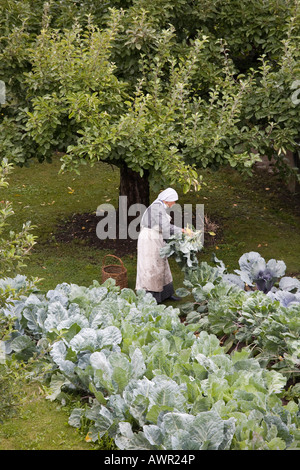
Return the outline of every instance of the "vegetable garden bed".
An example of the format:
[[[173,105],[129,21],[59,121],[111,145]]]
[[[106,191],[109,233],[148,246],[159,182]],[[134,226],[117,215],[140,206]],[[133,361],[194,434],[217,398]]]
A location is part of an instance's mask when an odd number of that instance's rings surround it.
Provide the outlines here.
[[[43,206],[32,198],[31,180],[35,182],[35,191],[44,185],[45,175],[58,186],[48,188],[63,200],[67,181],[56,178],[56,169],[49,165],[44,173],[32,176],[33,168],[16,172],[20,188],[11,187],[11,196],[17,206],[17,215],[24,219],[23,205],[30,204],[31,215],[37,214],[42,240],[38,243],[26,270],[29,275],[46,275],[46,284],[40,283],[41,291],[28,293],[28,280],[22,276],[8,282],[14,286],[15,303],[2,311],[5,321],[12,316],[17,319],[10,354],[23,360],[33,354],[39,367],[46,370],[45,383],[49,400],[72,401],[73,392],[81,394],[82,400],[70,417],[70,423],[77,426],[88,425],[87,440],[96,443],[102,437],[114,438],[119,448],[179,448],[191,446],[196,448],[265,449],[299,448],[299,400],[296,374],[289,375],[288,368],[294,359],[295,339],[294,319],[279,307],[279,302],[258,291],[247,292],[231,284],[224,287],[224,278],[233,271],[243,246],[238,234],[236,220],[242,226],[248,216],[250,220],[245,235],[249,232],[253,213],[236,212],[235,200],[237,181],[226,182],[224,186],[216,180],[214,188],[220,184],[219,191],[204,190],[201,197],[209,198],[207,205],[217,221],[224,215],[222,229],[225,239],[215,243],[215,249],[231,271],[221,273],[221,264],[206,265],[201,263],[190,286],[184,286],[190,295],[174,306],[157,305],[150,299],[129,289],[121,292],[112,285],[90,284],[83,267],[92,253],[84,242],[76,245],[76,264],[72,243],[58,244],[51,239],[54,232],[54,205]],[[266,343],[266,335],[254,335],[246,341],[242,338],[249,325],[253,330],[258,319],[263,328],[278,326],[276,341]],[[73,210],[78,212],[86,195],[80,196],[80,184],[76,182],[77,200],[72,199],[75,193],[69,194],[71,207],[59,206],[67,211],[62,218],[68,221]],[[285,231],[291,224],[290,237],[297,224],[291,214],[286,211],[278,222],[276,234],[280,238],[281,222]],[[264,198],[264,205],[270,204],[265,222],[274,223],[279,205]],[[237,310],[243,313],[244,328],[229,330]],[[291,246],[286,253],[291,273],[299,264]],[[279,353],[265,349],[267,357],[261,355],[262,344],[279,347],[278,340],[283,341]],[[257,203],[245,185],[249,210],[256,205],[255,212],[260,214]],[[196,434],[202,422],[219,432],[208,434]],[[181,425],[179,435],[170,437],[171,423]],[[250,326],[249,299],[253,294],[253,322]],[[202,251],[199,260],[209,259],[212,249]],[[55,253],[55,264],[52,278],[50,273],[51,263],[52,249]],[[252,242],[248,237],[244,244],[257,248],[259,237]],[[271,249],[271,243],[262,244],[261,251],[267,254]],[[97,341],[109,332],[117,334],[106,337],[107,345]],[[106,367],[104,376],[99,370],[99,358]],[[25,198],[28,191],[29,197],[18,206],[17,201],[20,194]],[[49,211],[52,215],[51,224],[43,223]],[[86,286],[71,280],[75,277],[84,279]],[[72,256],[72,264],[67,264],[68,245]],[[185,436],[192,428],[194,434],[188,443]],[[219,196],[226,191],[226,208]],[[277,316],[282,324],[273,323],[271,314]],[[208,277],[216,269],[218,281]],[[88,172],[80,177],[88,182],[91,178]],[[199,296],[201,305],[195,304],[194,293]],[[68,278],[68,282],[54,283],[59,278]],[[197,285],[200,269],[204,280]],[[278,255],[277,240],[272,247]],[[230,235],[233,231],[236,238],[233,244]],[[186,298],[194,307],[184,305]],[[173,394],[179,398],[177,402],[172,401]],[[285,203],[280,200],[280,207],[286,208]],[[99,314],[91,329],[92,320]],[[176,275],[176,285],[181,277]],[[88,363],[88,357],[92,357],[92,363]],[[38,266],[37,258],[44,269]],[[136,273],[131,269],[131,278]],[[7,289],[2,281],[2,290]],[[49,200],[54,199],[51,192]]]
[[[64,283],[44,295],[36,293],[20,297],[2,311],[6,317],[16,318],[16,332],[6,345],[8,353],[14,353],[20,360],[36,354],[47,364],[48,388],[48,399],[65,401],[69,393],[76,392],[89,397],[89,403],[74,409],[68,421],[71,425],[80,428],[83,420],[90,423],[87,439],[95,442],[106,434],[113,439],[120,450],[143,450],[264,449],[285,449],[299,448],[300,437],[298,396],[294,396],[283,406],[283,400],[287,378],[279,371],[267,368],[246,349],[228,354],[216,335],[208,332],[195,323],[183,324],[180,320],[179,309],[156,304],[151,295],[126,289],[120,290],[111,279],[100,285],[95,282],[91,287],[85,287]],[[18,278],[18,286],[23,288],[27,278]]]

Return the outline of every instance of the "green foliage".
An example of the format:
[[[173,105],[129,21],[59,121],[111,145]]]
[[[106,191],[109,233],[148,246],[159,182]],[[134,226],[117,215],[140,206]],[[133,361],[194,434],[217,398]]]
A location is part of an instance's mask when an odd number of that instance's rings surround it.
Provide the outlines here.
[[[217,168],[224,163],[247,171],[257,157],[251,153],[275,155],[278,168],[283,168],[286,150],[296,151],[299,144],[299,112],[296,104],[291,102],[292,87],[299,74],[299,12],[296,1],[239,2],[218,0],[194,3],[183,0],[108,2],[54,2],[5,0],[0,6],[1,50],[0,79],[6,82],[8,103],[0,109],[0,154],[21,165],[33,157],[50,160],[55,150],[67,151],[62,164],[78,169],[80,161],[94,163],[100,160],[127,165],[141,174],[150,170],[152,182],[160,187],[167,181],[180,183],[185,192],[197,184],[196,166]],[[156,305],[145,295],[128,290],[120,292],[111,284],[88,288],[64,284],[45,295],[28,294],[34,286],[21,277],[1,280],[1,337],[12,359],[29,360],[37,355],[52,372],[48,398],[65,399],[68,390],[78,390],[90,395],[90,407],[73,411],[69,422],[78,427],[88,421],[90,439],[97,440],[101,436],[115,439],[120,448],[215,449],[282,449],[299,447],[299,387],[292,387],[285,396],[291,400],[286,407],[280,402],[286,377],[299,375],[299,308],[297,284],[287,279],[269,293],[246,291],[241,278],[204,263],[193,269],[180,292],[183,297],[191,292],[195,300],[183,307],[188,326],[180,324],[177,310]],[[6,260],[22,261],[25,245],[12,234],[4,239]],[[12,386],[15,376],[7,362],[1,369],[0,387],[6,386],[5,414],[14,401]],[[225,354],[232,346],[238,348],[245,343],[248,348],[230,355]],[[13,213],[8,204],[2,211],[2,223]],[[222,336],[227,347],[222,348],[213,333]]]
[[[30,281],[24,276],[18,275],[14,278],[6,278],[0,279],[0,377],[0,392],[1,396],[0,409],[0,423],[6,421],[17,413],[25,398],[25,394],[24,387],[27,382],[30,375],[29,366],[30,362],[34,363],[33,355],[35,350],[35,345],[30,338],[20,336],[16,327],[16,316],[6,315],[5,308],[37,290],[36,286],[37,280],[34,279]],[[7,343],[13,339],[15,355],[10,357],[11,347],[7,348]],[[27,356],[17,354],[24,349],[26,344],[28,351]]]
[[[194,5],[184,0],[147,3],[143,0],[128,2],[111,1],[97,6],[88,1],[74,3],[68,0],[61,2],[14,2],[7,0],[2,7],[5,20],[0,23],[2,44],[0,77],[7,85],[8,104],[3,107],[3,119],[1,125],[0,150],[20,165],[34,157],[50,160],[55,151],[67,152],[63,166],[78,169],[81,162],[110,161],[120,165],[125,164],[142,175],[146,170],[159,190],[163,185],[179,183],[186,191],[190,188],[200,188],[195,166],[218,168],[224,164],[249,172],[254,162],[264,155],[273,156],[278,169],[284,174],[289,173],[285,158],[287,150],[297,152],[299,139],[299,116],[297,105],[291,101],[292,87],[299,75],[299,59],[297,41],[299,34],[299,9],[296,0],[257,2],[216,1]]]
[[[238,6],[233,2],[191,6],[182,1],[148,6],[142,0],[121,10],[117,1],[96,7],[89,2],[78,5],[67,1],[58,6],[51,3],[43,9],[39,2],[34,8],[28,0],[25,10],[34,11],[25,18],[18,1],[11,5],[8,24],[3,35],[2,75],[8,86],[8,105],[4,109],[5,116],[0,144],[4,154],[21,165],[34,155],[41,159],[50,159],[56,150],[67,152],[63,165],[78,169],[80,161],[93,163],[101,159],[127,165],[142,175],[146,169],[157,186],[169,183],[182,185],[186,190],[197,185],[198,176],[193,167],[219,166],[225,164],[248,171],[261,154],[277,152],[281,168],[283,151],[297,149],[298,127],[297,108],[290,105],[290,87],[295,79],[298,61],[295,42],[298,29],[298,12],[292,0],[287,10],[270,0],[263,6],[258,3]],[[251,56],[255,49],[255,80],[249,66],[244,76],[239,76],[236,58]],[[18,67],[11,82],[11,56],[15,57]],[[256,66],[265,53],[263,69]],[[70,22],[72,9],[79,22]],[[166,182],[157,179],[157,175],[166,177]],[[13,18],[19,14],[20,20],[15,24]],[[188,19],[194,16],[197,27]],[[267,60],[276,58],[276,66]],[[280,87],[284,87],[285,95],[283,99]],[[254,148],[259,155],[252,154]]]
[[[203,331],[195,336],[193,326],[187,327],[180,322],[178,309],[157,304],[151,295],[140,291],[136,293],[129,289],[119,290],[111,279],[100,285],[96,282],[88,288],[64,283],[44,295],[31,295],[12,305],[4,311],[7,316],[17,317],[23,333],[7,343],[11,348],[27,357],[32,341],[36,342],[36,351],[43,354],[52,369],[47,398],[64,400],[68,391],[76,390],[90,395],[89,407],[75,407],[68,422],[75,427],[89,426],[87,438],[95,443],[103,436],[114,440],[119,449],[129,450],[134,449],[184,450],[211,449],[276,449],[297,448],[299,431],[298,404],[292,401],[284,407],[280,399],[286,380],[279,372],[266,370],[246,351],[228,355],[216,336]]]
[[[270,58],[276,59],[282,50],[282,41],[287,35],[289,18],[294,16],[298,6],[298,2],[293,0],[289,2],[283,1],[269,0],[265,2],[243,0],[245,1],[230,0],[232,1],[218,0],[200,2],[194,8],[193,13],[198,21],[201,19],[207,29],[217,37],[222,38],[226,41],[236,64],[239,69],[245,70],[254,65],[258,57],[263,54],[268,54]]]
[[[172,256],[176,261],[183,271],[190,271],[194,269],[198,266],[198,260],[197,255],[203,247],[203,233],[201,230],[192,232],[189,228],[190,232],[188,234],[187,232],[171,235],[167,241],[164,247],[160,249],[160,253],[161,257],[168,257]]]
[[[256,80],[259,85],[253,84],[247,99],[245,100],[244,113],[245,120],[250,126],[257,125],[260,130],[264,129],[259,138],[254,140],[256,149],[260,153],[274,158],[275,168],[283,174],[295,174],[299,177],[297,168],[288,168],[286,155],[288,150],[297,153],[299,145],[299,104],[292,99],[293,87],[299,78],[299,49],[298,45],[300,22],[299,8],[288,22],[286,37],[282,42],[282,53],[278,59],[275,67],[265,54],[259,60],[260,65],[256,72]]]
[[[85,34],[79,27],[60,36],[52,37],[51,32],[45,31],[32,52],[33,71],[27,75],[27,81],[31,89],[38,89],[39,93],[51,92],[33,100],[34,112],[29,114],[27,129],[38,144],[41,152],[47,155],[62,143],[67,152],[63,160],[63,167],[70,166],[77,169],[81,161],[88,161],[92,164],[99,160],[108,160],[120,165],[124,162],[133,170],[143,175],[144,170],[152,170],[152,175],[159,174],[161,187],[161,175],[166,175],[166,179],[172,182],[185,182],[188,188],[193,184],[197,185],[197,173],[190,167],[184,164],[176,147],[172,122],[175,108],[170,107],[170,97],[160,97],[160,101],[155,97],[143,92],[139,86],[132,97],[128,95],[128,85],[119,81],[114,74],[114,68],[110,61],[111,44],[118,28],[119,17],[115,15],[111,28],[101,32],[92,26]],[[53,116],[49,127],[49,112]],[[63,137],[61,132],[64,126],[66,130]],[[87,65],[82,69],[82,61]]]
[[[27,123],[28,117],[26,112],[28,109],[24,108],[23,110],[19,109],[17,118],[8,115],[4,117],[1,124],[0,147],[0,154],[4,156],[8,161],[13,162],[17,165],[26,165],[28,160],[37,156],[39,160],[43,160],[41,156],[37,154],[37,145],[31,137],[27,134],[25,134],[25,124]]]
[[[0,408],[0,424],[1,424],[16,415],[24,397],[24,393],[23,389],[25,381],[23,366],[18,360],[7,361],[7,362],[0,360],[0,391],[1,395]]]
[[[49,29],[43,31],[31,52],[32,72],[26,75],[26,81],[30,89],[41,96],[32,99],[33,111],[28,114],[27,131],[39,146],[39,154],[51,155],[55,148],[68,151],[63,158],[63,167],[78,169],[80,162],[94,163],[99,160],[107,160],[119,165],[125,162],[128,167],[143,176],[145,170],[149,171],[151,181],[159,188],[166,184],[181,184],[185,193],[192,187],[199,188],[198,176],[194,167],[218,166],[227,163],[240,169],[251,167],[258,157],[240,149],[240,144],[244,138],[239,125],[242,99],[249,85],[247,80],[235,80],[230,62],[227,58],[221,68],[220,78],[210,92],[208,101],[200,97],[202,81],[195,83],[201,63],[205,62],[207,37],[196,38],[185,53],[178,55],[173,54],[174,29],[167,29],[156,35],[156,49],[150,57],[142,56],[140,62],[140,75],[136,86],[132,89],[130,83],[117,79],[115,66],[111,65],[111,51],[120,26],[120,13],[114,12],[109,27],[102,31],[90,24],[87,31],[76,24],[72,30],[61,33],[53,32]]]
[[[11,204],[7,201],[1,201],[0,222],[0,234],[2,237],[0,240],[0,274],[3,275],[9,272],[24,266],[23,261],[35,243],[35,237],[30,233],[32,229],[30,221],[23,224],[22,230],[18,233],[16,233],[12,230],[6,235],[8,224],[6,220],[14,214]],[[11,165],[7,163],[6,159],[1,161],[0,172],[0,188],[7,187],[7,175],[11,170]]]
[[[299,357],[300,339],[299,335],[300,285],[299,280],[284,275],[280,262],[269,261],[267,265],[271,266],[278,276],[272,290],[265,291],[264,285],[261,290],[254,290],[258,287],[250,288],[246,283],[250,278],[260,263],[261,273],[266,266],[266,264],[262,257],[254,257],[255,253],[247,253],[240,258],[240,267],[245,271],[235,270],[239,275],[225,273],[224,264],[218,260],[220,267],[213,267],[203,262],[191,274],[186,276],[184,283],[188,290],[187,294],[191,292],[196,302],[190,302],[181,308],[186,315],[187,324],[197,323],[208,332],[215,334],[219,337],[223,337],[227,348],[241,344],[249,347],[253,354],[263,365],[280,371],[288,377],[299,378]],[[245,260],[253,260],[244,268]]]

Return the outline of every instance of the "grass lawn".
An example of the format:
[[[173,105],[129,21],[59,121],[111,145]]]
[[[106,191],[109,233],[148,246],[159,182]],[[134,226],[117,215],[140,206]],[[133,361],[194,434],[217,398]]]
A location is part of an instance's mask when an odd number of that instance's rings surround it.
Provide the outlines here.
[[[20,230],[23,222],[30,220],[35,227],[34,234],[38,236],[37,243],[26,262],[28,266],[21,272],[29,277],[38,277],[42,279],[39,285],[42,292],[54,288],[57,284],[65,282],[88,286],[96,279],[101,282],[102,257],[109,252],[97,249],[82,241],[74,239],[68,243],[58,243],[55,237],[58,225],[68,221],[76,214],[95,212],[100,203],[108,202],[117,207],[119,179],[119,170],[107,164],[100,163],[92,168],[83,165],[80,176],[73,173],[59,174],[60,163],[58,159],[51,164],[44,163],[22,168],[16,167],[9,178],[9,188],[0,191],[0,200],[12,201],[15,215],[9,219],[11,230]],[[212,252],[224,261],[230,273],[238,267],[238,259],[244,252],[257,251],[267,260],[271,258],[284,261],[287,267],[286,274],[300,276],[300,222],[299,197],[291,196],[280,181],[268,174],[258,174],[254,177],[245,179],[231,168],[217,172],[203,171],[205,185],[199,193],[180,194],[180,203],[204,204],[205,214],[219,225],[215,245],[204,247],[199,259],[211,262]],[[0,426],[0,449],[62,449],[93,448],[67,424],[67,416],[64,410],[58,410],[56,405],[37,395],[35,389],[30,389],[27,403],[20,414]],[[134,253],[121,258],[128,271],[128,283],[130,288],[135,288],[136,258]],[[170,260],[175,287],[181,287],[183,276],[174,260]],[[9,277],[15,273],[6,273]]]
[[[38,384],[31,384],[27,390],[27,400],[16,415],[3,423],[0,427],[0,450],[89,450],[93,448],[92,444],[85,441],[84,436],[68,424],[68,419],[69,415],[67,409],[58,406],[58,404],[45,399],[45,395],[41,391]]]
[[[35,164],[29,167],[15,168],[9,179],[10,187],[0,192],[0,200],[7,199],[12,202],[15,215],[9,219],[12,229],[18,230],[24,221],[29,220],[36,226],[34,233],[39,238],[27,261],[27,266],[23,273],[29,276],[36,276],[43,279],[40,283],[40,289],[44,292],[62,282],[70,282],[89,286],[95,278],[100,281],[103,256],[108,253],[94,248],[83,241],[75,239],[68,243],[58,243],[55,239],[57,225],[70,220],[74,214],[95,212],[100,203],[108,202],[117,208],[119,177],[119,170],[107,164],[101,163],[93,167],[83,166],[80,176],[70,172],[59,174],[60,163],[58,159],[51,163]],[[267,259],[273,258],[285,260],[288,274],[300,272],[300,222],[299,199],[290,196],[282,183],[267,174],[245,179],[233,170],[228,169],[217,172],[203,171],[204,180],[206,184],[199,193],[180,194],[180,203],[204,204],[204,210],[211,220],[219,224],[215,246],[205,246],[200,256],[201,260],[210,261],[213,252],[224,261],[230,271],[238,267],[238,259],[246,251],[257,251]],[[122,258],[128,272],[129,287],[135,288],[136,260],[135,254]],[[182,275],[176,264],[170,260],[176,288],[182,281]]]

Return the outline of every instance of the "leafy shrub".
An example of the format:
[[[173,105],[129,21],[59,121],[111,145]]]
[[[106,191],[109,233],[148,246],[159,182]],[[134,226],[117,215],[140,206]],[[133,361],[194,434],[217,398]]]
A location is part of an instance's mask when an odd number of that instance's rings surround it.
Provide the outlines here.
[[[8,219],[14,214],[11,203],[7,201],[0,201],[0,236],[4,236],[0,240],[0,275],[3,275],[15,268],[19,269],[20,267],[24,266],[23,262],[25,257],[26,257],[33,246],[34,246],[36,237],[31,234],[32,227],[30,221],[23,224],[22,230],[18,233],[10,230],[7,234]],[[4,188],[8,186],[7,180],[7,176],[12,170],[12,166],[6,159],[2,159],[0,166],[0,188]]]

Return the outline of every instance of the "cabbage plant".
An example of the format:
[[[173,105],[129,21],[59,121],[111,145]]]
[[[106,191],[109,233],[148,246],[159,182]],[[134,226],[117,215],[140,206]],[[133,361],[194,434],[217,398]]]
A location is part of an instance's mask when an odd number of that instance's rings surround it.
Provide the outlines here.
[[[300,339],[299,335],[300,327],[300,281],[294,277],[282,276],[278,283],[279,276],[283,275],[285,271],[283,263],[273,260],[267,263],[256,253],[251,252],[241,256],[240,265],[245,271],[235,271],[239,274],[227,273],[223,261],[215,258],[216,266],[210,266],[206,263],[200,263],[197,269],[187,273],[184,281],[185,289],[178,289],[178,295],[191,295],[195,300],[179,306],[187,324],[198,324],[200,328],[214,334],[223,339],[227,348],[243,344],[251,347],[252,353],[264,364],[277,370],[281,370],[287,377],[297,379],[299,373]],[[263,269],[272,269],[272,284],[276,278],[277,282],[266,294],[266,282],[264,285],[265,289],[247,289],[245,284],[255,286],[252,282]]]
[[[164,247],[160,249],[160,253],[161,257],[168,257],[172,256],[176,261],[182,269],[183,271],[187,271],[195,269],[198,265],[198,260],[197,255],[199,251],[203,248],[203,232],[199,230],[197,231],[192,231],[190,230],[186,233],[177,233],[170,236],[166,243]]]
[[[265,293],[269,292],[277,281],[285,274],[286,266],[283,261],[277,261],[274,259],[270,259],[267,263],[259,253],[251,251],[251,252],[245,254],[240,257],[239,262],[240,269],[235,271],[245,283],[249,286],[255,285],[257,288]]]
[[[102,284],[95,283],[88,287],[64,283],[44,294],[35,293],[12,300],[0,313],[15,320],[15,333],[5,344],[9,353],[24,359],[35,353],[47,366],[48,399],[66,401],[70,390],[90,396],[89,405],[75,408],[70,415],[69,424],[81,428],[83,422],[89,424],[88,439],[96,441],[105,435],[112,437],[119,449],[195,450],[264,449],[289,449],[299,447],[299,405],[291,400],[287,406],[282,405],[281,397],[287,379],[278,371],[266,370],[248,349],[228,355],[216,335],[198,329],[198,325],[185,325],[179,319],[179,309],[157,304],[154,298],[143,291],[134,292],[130,289],[119,289],[111,279]],[[210,279],[214,279],[213,273],[207,273]]]

